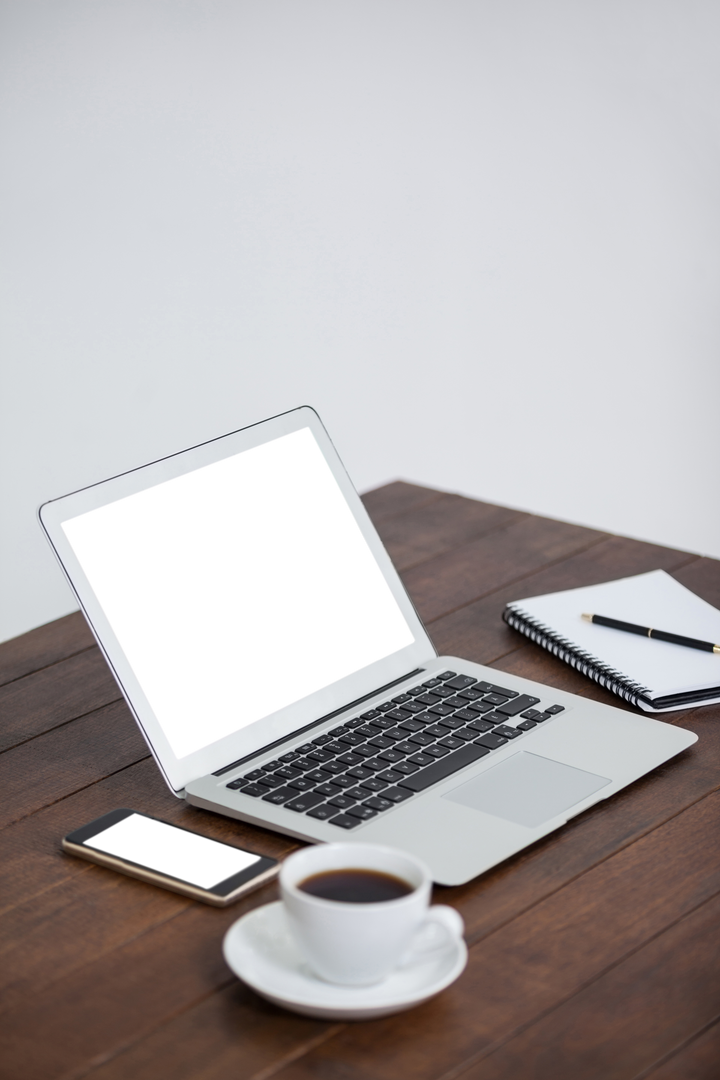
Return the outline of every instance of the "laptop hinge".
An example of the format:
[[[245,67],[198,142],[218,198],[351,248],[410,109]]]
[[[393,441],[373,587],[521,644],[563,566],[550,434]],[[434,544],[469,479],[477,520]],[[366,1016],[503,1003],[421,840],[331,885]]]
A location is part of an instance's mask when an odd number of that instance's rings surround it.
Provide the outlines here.
[[[276,747],[280,746],[299,735],[335,717],[352,709],[366,701],[384,692],[414,676],[423,672],[425,668],[417,668],[395,680],[378,688],[367,694],[325,715],[303,727],[294,731],[280,739],[254,751],[250,754],[227,765],[212,773],[213,776],[221,776],[238,766],[255,758]]]

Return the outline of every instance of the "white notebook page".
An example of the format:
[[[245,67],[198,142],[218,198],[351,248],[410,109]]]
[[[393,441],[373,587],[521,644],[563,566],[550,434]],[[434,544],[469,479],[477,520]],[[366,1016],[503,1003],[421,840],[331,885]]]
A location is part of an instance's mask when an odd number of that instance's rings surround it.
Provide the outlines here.
[[[625,676],[649,689],[653,698],[720,685],[720,656],[592,624],[581,618],[583,612],[605,616],[714,643],[720,643],[720,611],[691,592],[662,570],[658,570],[617,581],[514,601],[512,607],[519,609]]]

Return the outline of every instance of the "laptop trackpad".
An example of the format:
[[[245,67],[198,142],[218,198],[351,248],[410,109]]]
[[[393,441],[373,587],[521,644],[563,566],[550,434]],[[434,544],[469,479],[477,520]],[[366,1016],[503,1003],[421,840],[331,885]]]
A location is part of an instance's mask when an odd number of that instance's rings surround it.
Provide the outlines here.
[[[443,798],[526,827],[536,827],[555,817],[611,782],[608,778],[593,774],[532,753],[519,752],[512,757],[447,793]]]

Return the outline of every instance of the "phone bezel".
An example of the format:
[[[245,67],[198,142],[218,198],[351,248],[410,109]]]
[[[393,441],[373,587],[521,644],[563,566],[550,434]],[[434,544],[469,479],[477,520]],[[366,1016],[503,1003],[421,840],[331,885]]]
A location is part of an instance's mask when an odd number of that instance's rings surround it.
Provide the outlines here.
[[[258,861],[245,869],[207,889],[185,880],[154,870],[146,865],[105,853],[87,845],[88,841],[131,815],[135,815],[158,821],[169,828],[174,828],[184,832],[195,832],[132,809],[120,808],[109,812],[66,835],[62,841],[62,847],[65,852],[117,871],[126,875],[217,906],[225,906],[275,876],[280,868],[278,860],[250,851],[246,853],[257,855]],[[235,847],[223,841],[216,840],[228,847]]]

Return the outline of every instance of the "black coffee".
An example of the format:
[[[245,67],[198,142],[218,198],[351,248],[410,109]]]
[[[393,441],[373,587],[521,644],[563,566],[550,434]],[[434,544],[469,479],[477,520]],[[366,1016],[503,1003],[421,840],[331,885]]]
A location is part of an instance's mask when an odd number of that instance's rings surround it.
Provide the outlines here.
[[[328,900],[351,903],[375,903],[398,899],[414,892],[413,887],[403,880],[393,875],[377,871],[364,869],[341,869],[323,872],[310,876],[299,884],[298,888],[311,895]]]

